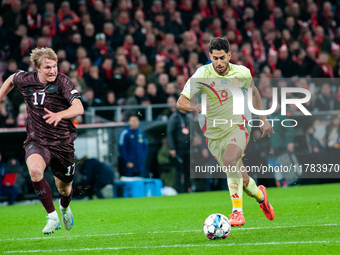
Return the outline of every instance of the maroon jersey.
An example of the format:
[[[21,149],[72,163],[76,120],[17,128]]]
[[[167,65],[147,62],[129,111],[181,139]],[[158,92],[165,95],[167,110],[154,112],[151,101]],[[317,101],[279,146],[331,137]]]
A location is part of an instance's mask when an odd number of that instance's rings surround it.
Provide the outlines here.
[[[72,119],[63,119],[55,126],[47,123],[43,116],[47,114],[44,110],[44,108],[56,113],[68,109],[75,98],[80,98],[80,95],[75,86],[69,78],[62,74],[58,74],[54,83],[42,84],[38,79],[38,72],[30,72],[18,71],[13,78],[13,85],[18,88],[23,95],[27,108],[27,121],[26,126],[27,134],[27,138],[24,144],[25,146],[32,140],[41,145],[48,146],[69,148],[71,144],[73,148],[73,142],[76,138],[77,134],[76,129],[71,120]]]

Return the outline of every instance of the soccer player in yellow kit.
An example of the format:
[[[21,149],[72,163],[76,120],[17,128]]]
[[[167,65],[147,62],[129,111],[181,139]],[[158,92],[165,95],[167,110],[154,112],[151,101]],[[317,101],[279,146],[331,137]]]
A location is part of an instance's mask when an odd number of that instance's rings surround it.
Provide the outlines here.
[[[239,226],[244,225],[245,221],[242,208],[243,201],[242,200],[243,191],[250,196],[255,198],[260,205],[261,210],[269,220],[273,220],[275,216],[273,207],[268,203],[266,188],[261,185],[257,187],[255,181],[244,171],[240,171],[243,166],[242,160],[249,138],[250,128],[247,121],[251,116],[233,114],[233,99],[238,100],[230,89],[222,85],[227,84],[238,87],[245,95],[250,86],[252,89],[252,99],[254,107],[258,110],[263,110],[261,97],[257,89],[254,85],[249,69],[241,65],[236,65],[229,63],[231,55],[229,42],[223,38],[215,38],[210,41],[209,53],[212,63],[200,67],[190,78],[184,87],[177,104],[177,109],[188,111],[197,111],[199,114],[199,120],[201,128],[205,136],[208,147],[210,151],[220,165],[226,169],[229,190],[233,208],[230,220],[232,226]],[[200,114],[203,108],[198,100],[198,104],[191,103],[190,100],[196,93],[201,94],[207,94],[207,110],[205,116]],[[261,127],[263,133],[262,137],[269,136],[273,130],[265,115],[259,116],[263,124]]]

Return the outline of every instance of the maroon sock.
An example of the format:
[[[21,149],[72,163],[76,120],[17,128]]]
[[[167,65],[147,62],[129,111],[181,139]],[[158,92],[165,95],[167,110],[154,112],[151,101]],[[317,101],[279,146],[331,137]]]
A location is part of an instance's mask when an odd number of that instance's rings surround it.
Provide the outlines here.
[[[32,185],[42,204],[47,212],[47,213],[51,213],[56,210],[55,209],[53,202],[50,186],[49,185],[45,179],[44,177],[43,179],[38,182],[33,182],[32,180]]]
[[[72,198],[73,193],[73,189],[71,186],[71,191],[69,195],[70,196],[65,196],[59,193],[60,201],[61,205],[63,208],[67,208],[69,205]]]

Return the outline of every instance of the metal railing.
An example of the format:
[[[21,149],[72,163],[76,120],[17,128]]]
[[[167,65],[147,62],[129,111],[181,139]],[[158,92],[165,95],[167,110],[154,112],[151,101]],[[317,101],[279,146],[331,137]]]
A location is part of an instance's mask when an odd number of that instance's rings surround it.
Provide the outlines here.
[[[176,104],[151,104],[149,105],[134,105],[112,106],[103,106],[89,107],[85,112],[85,118],[87,123],[95,123],[96,118],[102,121],[103,122],[109,122],[109,120],[107,120],[97,115],[96,112],[101,111],[114,111],[115,113],[115,122],[121,122],[123,114],[121,113],[125,110],[137,109],[137,110],[141,109],[145,109],[145,120],[148,121],[153,121],[153,114],[152,110],[154,109],[163,108],[167,108],[176,107]]]

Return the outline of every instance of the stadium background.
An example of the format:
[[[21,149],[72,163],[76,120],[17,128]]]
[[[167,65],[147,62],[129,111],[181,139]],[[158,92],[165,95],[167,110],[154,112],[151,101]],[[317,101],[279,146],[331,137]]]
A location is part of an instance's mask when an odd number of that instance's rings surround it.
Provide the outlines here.
[[[339,115],[340,103],[340,88],[338,81],[340,64],[340,33],[338,16],[340,9],[335,2],[307,1],[225,1],[221,0],[211,1],[204,0],[196,1],[71,1],[67,2],[53,1],[9,1],[2,0],[0,12],[0,70],[2,82],[19,69],[32,72],[33,68],[29,61],[29,51],[36,47],[52,47],[58,54],[59,71],[68,75],[82,94],[82,100],[86,110],[85,117],[74,120],[79,126],[83,124],[119,122],[122,127],[115,128],[109,141],[105,143],[107,155],[100,155],[99,144],[96,152],[85,151],[117,168],[118,164],[116,153],[109,157],[115,150],[114,145],[127,117],[138,112],[142,120],[141,128],[147,131],[150,147],[148,170],[153,173],[153,177],[159,177],[155,156],[161,145],[167,119],[174,110],[173,106],[187,79],[202,65],[208,63],[208,46],[211,38],[222,36],[230,41],[232,54],[231,63],[244,65],[251,70],[266,107],[271,98],[272,87],[302,87],[310,90],[312,99],[307,106],[314,118],[303,118],[298,108],[289,108],[289,114],[303,123],[295,132],[296,153],[303,162],[311,162],[314,153],[306,150],[305,127],[314,123],[316,136],[326,150],[325,137],[333,115]],[[0,102],[1,110],[0,125],[2,129],[0,147],[5,161],[16,157],[24,166],[22,143],[25,137],[23,129],[15,129],[24,125],[24,119],[20,109],[23,99],[14,89],[4,102]],[[93,144],[97,143],[99,133],[111,133],[105,127],[96,131],[85,131],[84,139],[94,139]],[[310,184],[335,180],[323,179],[303,179]],[[269,175],[265,185],[274,186],[276,181]],[[168,104],[168,107],[155,108],[156,104]],[[110,107],[115,111],[96,108],[102,106]],[[142,111],[129,109],[130,104],[136,107]],[[113,95],[114,101],[108,100]]]

